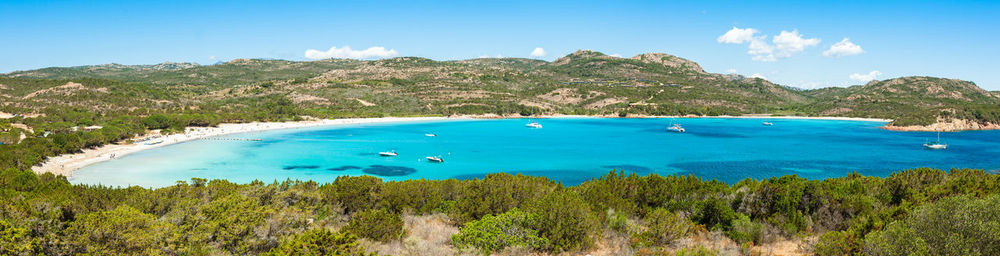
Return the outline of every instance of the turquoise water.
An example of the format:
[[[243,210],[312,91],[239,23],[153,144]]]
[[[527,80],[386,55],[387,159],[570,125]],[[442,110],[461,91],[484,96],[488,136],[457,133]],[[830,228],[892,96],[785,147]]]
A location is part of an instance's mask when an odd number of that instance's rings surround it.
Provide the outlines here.
[[[926,150],[921,145],[936,134],[925,132],[895,132],[879,129],[883,122],[769,119],[775,126],[761,126],[762,119],[677,119],[688,131],[682,134],[665,132],[669,119],[621,119],[577,118],[573,119],[540,119],[543,129],[525,128],[526,119],[416,122],[322,127],[227,135],[220,138],[255,138],[263,141],[198,140],[139,152],[113,160],[92,165],[78,171],[70,180],[75,183],[117,185],[165,186],[195,177],[243,182],[293,179],[329,182],[342,175],[376,175],[386,180],[472,178],[495,172],[521,173],[548,177],[572,185],[604,174],[613,169],[644,174],[692,174],[731,183],[747,178],[763,178],[791,174],[813,179],[843,176],[854,171],[867,175],[885,176],[893,171],[918,167],[952,168],[959,167],[993,170],[1000,168],[1000,131],[973,131],[943,134],[942,140],[950,145],[948,150]],[[429,163],[423,158],[439,154],[445,163]],[[396,157],[380,157],[376,153],[391,150],[400,154]],[[424,133],[435,133],[437,137],[426,137]]]

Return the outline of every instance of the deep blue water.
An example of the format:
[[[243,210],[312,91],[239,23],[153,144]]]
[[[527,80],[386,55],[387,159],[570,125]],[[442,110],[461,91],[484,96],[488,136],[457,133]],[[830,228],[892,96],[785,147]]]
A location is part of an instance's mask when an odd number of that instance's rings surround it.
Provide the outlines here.
[[[664,131],[670,119],[623,119],[577,118],[573,119],[540,119],[543,129],[525,128],[525,119],[420,122],[322,127],[227,135],[228,138],[258,138],[264,141],[198,140],[135,153],[118,159],[89,166],[76,172],[70,180],[75,183],[118,185],[165,186],[194,177],[242,182],[294,179],[328,182],[342,175],[374,175],[387,180],[469,178],[481,177],[488,173],[504,172],[543,176],[571,185],[602,175],[613,169],[642,174],[694,174],[704,178],[733,183],[746,178],[764,178],[792,174],[813,179],[843,176],[855,171],[865,175],[886,176],[893,171],[918,167],[1000,169],[1000,131],[972,131],[942,134],[942,140],[950,145],[947,150],[928,150],[921,147],[924,142],[934,139],[935,132],[896,132],[879,129],[881,122],[817,120],[770,120],[775,126],[761,126],[762,119],[677,119],[687,129],[687,133],[671,133]],[[444,163],[428,163],[424,157],[439,155],[444,159]],[[396,157],[380,157],[376,153],[391,150],[400,154]],[[426,137],[424,133],[435,133],[438,137]]]

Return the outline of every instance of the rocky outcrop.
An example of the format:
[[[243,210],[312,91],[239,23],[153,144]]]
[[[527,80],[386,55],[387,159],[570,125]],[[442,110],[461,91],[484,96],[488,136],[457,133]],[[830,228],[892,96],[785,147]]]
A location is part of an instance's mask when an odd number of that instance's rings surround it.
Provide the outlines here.
[[[986,123],[962,119],[953,119],[949,120],[940,120],[936,123],[929,125],[919,126],[921,125],[907,126],[895,126],[890,123],[883,127],[885,130],[902,131],[940,131],[947,132],[969,130],[1000,130],[1000,124],[994,123]]]
[[[700,73],[705,73],[701,66],[695,62],[682,58],[668,54],[662,53],[646,53],[632,57],[631,59],[637,60],[648,63],[654,63],[663,65],[669,67],[694,71]]]

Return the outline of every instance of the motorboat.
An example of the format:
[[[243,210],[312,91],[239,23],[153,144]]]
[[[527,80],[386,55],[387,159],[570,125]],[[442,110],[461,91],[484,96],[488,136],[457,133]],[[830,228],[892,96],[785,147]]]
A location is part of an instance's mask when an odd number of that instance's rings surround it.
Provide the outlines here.
[[[669,131],[672,132],[684,133],[686,130],[679,124],[674,124],[666,129]]]
[[[773,126],[774,124],[770,122],[765,122],[767,121],[763,122],[762,121],[762,125],[767,126]]]
[[[397,154],[393,149],[393,151],[383,152],[379,152],[379,155],[385,157],[391,157],[398,156],[398,152]]]
[[[428,133],[426,134],[425,135],[425,136],[430,137],[435,137],[438,135],[434,134]]]
[[[531,122],[527,124],[524,126],[531,128],[543,128],[542,125],[536,122]]]
[[[440,163],[444,161],[440,156],[427,156],[426,158],[429,162],[433,162]]]

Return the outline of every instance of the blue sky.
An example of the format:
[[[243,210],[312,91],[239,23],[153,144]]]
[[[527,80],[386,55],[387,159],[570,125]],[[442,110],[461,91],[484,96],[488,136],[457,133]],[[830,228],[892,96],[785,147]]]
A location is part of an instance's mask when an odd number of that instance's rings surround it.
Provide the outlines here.
[[[925,1],[841,1],[822,4],[811,1],[553,1],[540,3],[528,1],[481,2],[403,1],[373,2],[319,1],[218,1],[207,3],[196,1],[17,1],[1,0],[0,13],[0,73],[54,66],[70,66],[108,63],[149,64],[170,61],[208,64],[238,58],[275,58],[306,61],[306,50],[319,50],[315,56],[349,56],[371,58],[382,56],[418,56],[441,60],[466,59],[483,56],[530,57],[535,48],[543,48],[546,55],[533,57],[549,61],[582,48],[628,57],[644,52],[664,52],[691,59],[711,72],[762,76],[777,83],[807,88],[861,84],[873,74],[879,79],[913,75],[926,75],[970,80],[989,90],[1000,90],[1000,46],[1000,20],[1000,1],[929,2]],[[822,54],[846,37],[855,47],[842,48],[840,57]],[[719,38],[734,28],[757,33]],[[341,50],[348,45],[354,50],[324,53],[333,46]],[[770,51],[750,54],[753,49]],[[774,39],[784,31],[781,42]],[[369,47],[385,47],[364,52]]]

